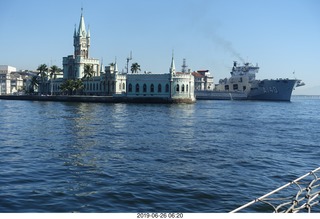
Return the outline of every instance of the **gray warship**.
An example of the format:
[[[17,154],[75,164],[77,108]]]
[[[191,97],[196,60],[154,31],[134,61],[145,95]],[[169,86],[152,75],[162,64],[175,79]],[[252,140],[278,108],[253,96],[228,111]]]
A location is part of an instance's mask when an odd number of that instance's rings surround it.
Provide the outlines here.
[[[245,63],[240,67],[235,60],[232,69],[230,78],[220,79],[218,84],[216,84],[213,90],[201,90],[195,91],[196,98],[200,100],[258,100],[281,101],[290,101],[293,89],[296,87],[303,86],[304,84],[301,80],[295,79],[281,79],[283,78],[276,79],[272,79],[256,80],[256,74],[258,73],[259,69],[258,65],[254,66],[249,63]]]

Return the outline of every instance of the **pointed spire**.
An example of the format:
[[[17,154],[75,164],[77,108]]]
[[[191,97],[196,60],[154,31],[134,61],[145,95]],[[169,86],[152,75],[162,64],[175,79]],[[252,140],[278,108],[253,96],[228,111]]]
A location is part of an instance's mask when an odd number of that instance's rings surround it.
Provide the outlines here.
[[[78,32],[78,36],[86,37],[86,31],[84,19],[83,14],[83,8],[81,8],[81,14],[79,26]]]
[[[114,72],[118,72],[117,59],[115,56],[115,63],[114,68]]]
[[[87,38],[90,38],[90,25],[88,25]]]
[[[171,65],[169,71],[170,69],[170,74],[175,74],[176,73],[175,70],[174,55],[174,49],[172,52],[172,58]]]

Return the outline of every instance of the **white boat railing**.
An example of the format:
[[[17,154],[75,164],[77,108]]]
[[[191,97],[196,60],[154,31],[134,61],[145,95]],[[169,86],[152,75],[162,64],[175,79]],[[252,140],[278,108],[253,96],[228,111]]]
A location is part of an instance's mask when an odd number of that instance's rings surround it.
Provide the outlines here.
[[[268,205],[272,207],[275,213],[289,213],[306,212],[310,213],[314,206],[319,205],[320,197],[320,178],[316,175],[320,170],[320,166],[314,170],[286,184],[268,193],[245,204],[230,212],[231,213],[235,213],[245,209],[251,206],[256,203],[263,203]],[[293,195],[285,197],[278,196],[274,197],[271,195],[275,195],[285,189],[291,186],[295,186],[299,190]]]

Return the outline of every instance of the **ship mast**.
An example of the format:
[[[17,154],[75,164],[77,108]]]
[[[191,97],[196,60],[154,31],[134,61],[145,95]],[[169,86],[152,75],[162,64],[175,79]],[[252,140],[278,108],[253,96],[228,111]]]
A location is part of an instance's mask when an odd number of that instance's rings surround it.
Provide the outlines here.
[[[129,61],[132,60],[132,51],[130,51],[130,56],[126,58],[127,66],[126,65],[127,71],[127,75],[129,72]]]
[[[186,73],[187,72],[187,68],[188,66],[186,64],[186,60],[184,57],[183,62],[183,63],[181,67],[182,67],[182,73]]]

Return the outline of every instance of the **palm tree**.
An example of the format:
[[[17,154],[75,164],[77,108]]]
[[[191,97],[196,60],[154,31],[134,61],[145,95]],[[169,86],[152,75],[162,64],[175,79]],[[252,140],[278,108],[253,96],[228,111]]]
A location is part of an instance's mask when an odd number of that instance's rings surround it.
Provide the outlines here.
[[[141,69],[140,70],[140,65],[137,63],[133,63],[131,67],[131,72],[134,73],[138,73]]]
[[[40,89],[41,93],[39,93],[39,96],[42,92],[43,94],[44,88],[44,82],[48,69],[47,65],[46,64],[42,64],[38,66],[37,71],[39,71],[38,76],[40,75],[41,80],[41,84]]]
[[[60,85],[60,89],[61,89],[63,93],[68,92],[66,93],[72,95],[72,93],[74,89],[74,81],[71,79],[67,79],[69,80],[63,81],[65,82]]]
[[[65,82],[60,85],[60,89],[61,89],[63,93],[67,93],[69,95],[77,94],[77,92],[82,90],[83,88],[83,81],[79,79],[75,80],[71,79],[65,81],[63,81]]]
[[[85,80],[85,78],[87,79],[92,78],[95,72],[93,69],[93,65],[87,64],[85,64],[84,67],[84,73],[83,71],[84,75],[83,77]]]
[[[51,67],[49,71],[50,71],[50,76],[49,74],[51,86],[51,96],[53,92],[53,87],[52,78],[56,79],[56,74],[60,72],[61,72],[61,70],[58,66],[54,65],[52,66]]]
[[[82,79],[87,79],[87,83],[89,79],[92,78],[95,72],[93,69],[93,65],[87,64],[85,64],[84,67],[84,75]],[[87,85],[88,87],[88,82]]]
[[[38,78],[39,77],[35,75],[34,77],[33,75],[30,81],[29,90],[30,93],[33,93],[35,88],[37,88],[39,84]]]
[[[77,92],[83,90],[84,87],[83,82],[83,81],[78,79],[74,81],[73,86],[76,93],[77,95]]]

